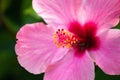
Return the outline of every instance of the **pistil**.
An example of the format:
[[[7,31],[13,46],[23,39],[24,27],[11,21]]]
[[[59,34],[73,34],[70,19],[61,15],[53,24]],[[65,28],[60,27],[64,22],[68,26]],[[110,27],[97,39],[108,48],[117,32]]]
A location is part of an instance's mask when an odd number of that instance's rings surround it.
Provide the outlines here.
[[[66,30],[62,29],[58,29],[54,34],[53,36],[54,42],[56,45],[56,46],[61,47],[65,47],[69,48],[77,43],[79,40],[75,35]]]

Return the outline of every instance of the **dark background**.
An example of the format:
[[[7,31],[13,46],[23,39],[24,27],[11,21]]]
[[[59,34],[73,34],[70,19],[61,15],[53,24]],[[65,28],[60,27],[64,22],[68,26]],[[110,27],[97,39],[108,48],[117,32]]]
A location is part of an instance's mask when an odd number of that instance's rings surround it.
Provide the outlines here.
[[[36,75],[31,74],[24,69],[19,65],[17,61],[17,57],[15,53],[14,47],[16,42],[16,34],[20,27],[27,23],[33,23],[43,21],[34,11],[32,8],[32,0],[0,0],[0,80],[42,80],[44,74]],[[96,76],[95,80],[120,80],[120,76],[112,76],[104,74],[98,67],[96,67],[95,72]],[[117,28],[120,28],[120,25],[118,25]],[[86,74],[85,76],[87,77]]]

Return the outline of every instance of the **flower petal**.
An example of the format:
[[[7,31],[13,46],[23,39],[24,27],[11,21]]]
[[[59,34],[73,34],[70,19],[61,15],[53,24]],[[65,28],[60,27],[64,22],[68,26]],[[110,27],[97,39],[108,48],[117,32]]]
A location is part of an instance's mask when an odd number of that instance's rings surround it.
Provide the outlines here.
[[[83,7],[82,11],[84,12],[82,12],[84,16],[83,15],[84,21],[84,22],[89,21],[97,22],[95,23],[98,24],[99,28],[109,28],[113,27],[117,25],[119,21],[120,11],[120,0],[84,0],[83,4],[82,8]]]
[[[120,73],[120,30],[116,29],[112,29],[108,31],[107,31],[100,35],[101,43],[100,49],[96,51],[91,51],[91,54],[94,59],[96,63],[105,73],[113,75],[119,75]]]
[[[67,49],[63,48],[61,49],[55,46],[55,45],[52,38],[54,31],[52,28],[46,26],[42,23],[37,23],[33,24],[27,24],[23,26],[17,34],[17,43],[15,47],[16,53],[18,56],[18,60],[21,66],[22,66],[30,72],[36,74],[38,74],[44,72],[46,70],[47,66],[62,58],[66,53],[67,51]]]
[[[58,62],[57,62],[54,64],[48,67],[46,73],[45,71],[45,75],[44,80],[94,80],[94,65],[92,61],[89,57],[88,54],[84,53],[81,56],[77,57],[73,54],[73,51],[71,51],[63,58],[65,59],[62,59]]]
[[[67,25],[69,21],[70,22],[72,20],[76,19],[77,10],[80,8],[81,0],[61,0],[63,1],[59,0],[33,0],[33,7],[36,12],[45,19],[46,22],[50,25],[54,26],[58,26]]]

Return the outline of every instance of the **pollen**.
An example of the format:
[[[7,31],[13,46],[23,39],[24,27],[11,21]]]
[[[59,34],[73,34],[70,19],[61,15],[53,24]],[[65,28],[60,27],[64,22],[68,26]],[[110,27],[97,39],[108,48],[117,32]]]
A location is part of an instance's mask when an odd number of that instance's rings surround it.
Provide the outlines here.
[[[62,47],[65,48],[63,47],[69,48],[76,44],[78,42],[78,38],[73,34],[66,30],[62,29],[59,29],[54,33],[53,37],[54,43],[55,43],[57,47]]]

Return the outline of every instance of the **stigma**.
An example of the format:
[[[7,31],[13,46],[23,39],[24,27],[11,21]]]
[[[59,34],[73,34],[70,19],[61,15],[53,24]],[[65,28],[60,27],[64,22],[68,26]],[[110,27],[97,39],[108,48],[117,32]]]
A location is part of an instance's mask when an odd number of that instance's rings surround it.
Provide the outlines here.
[[[55,43],[57,47],[62,47],[65,48],[63,47],[69,48],[73,46],[78,43],[79,39],[79,38],[70,32],[64,29],[59,29],[54,33],[53,37],[54,43]]]

